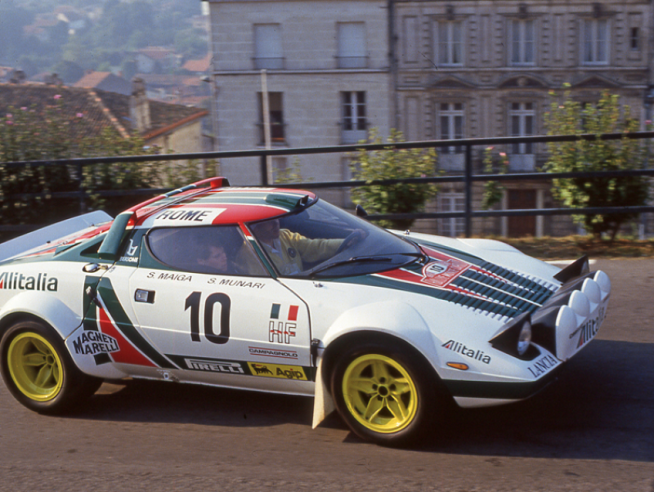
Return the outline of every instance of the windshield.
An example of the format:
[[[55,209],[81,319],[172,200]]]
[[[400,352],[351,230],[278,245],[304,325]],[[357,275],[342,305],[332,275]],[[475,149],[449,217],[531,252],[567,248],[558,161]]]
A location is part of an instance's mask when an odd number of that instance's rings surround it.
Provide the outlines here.
[[[259,222],[249,225],[250,229],[268,258],[281,276],[305,277],[335,277],[367,274],[392,269],[410,263],[423,255],[415,245],[321,200],[319,200],[301,212]]]

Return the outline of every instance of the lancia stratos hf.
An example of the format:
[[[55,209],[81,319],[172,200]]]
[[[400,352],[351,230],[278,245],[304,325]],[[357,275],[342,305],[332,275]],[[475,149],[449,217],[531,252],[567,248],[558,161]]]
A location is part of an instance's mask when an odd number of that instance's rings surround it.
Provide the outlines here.
[[[104,379],[143,378],[314,397],[314,427],[335,407],[352,431],[366,440],[388,445],[404,445],[430,433],[424,431],[443,418],[443,409],[453,402],[464,408],[502,404],[527,398],[551,382],[562,366],[593,339],[604,319],[611,288],[608,276],[602,271],[590,272],[587,259],[583,257],[562,270],[527,256],[501,242],[479,239],[459,239],[384,230],[321,200],[310,192],[272,188],[231,188],[224,178],[211,178],[146,201],[112,218],[103,212],[95,212],[61,222],[0,245],[0,352],[2,376],[11,394],[28,409],[49,414],[64,412],[94,393]]]

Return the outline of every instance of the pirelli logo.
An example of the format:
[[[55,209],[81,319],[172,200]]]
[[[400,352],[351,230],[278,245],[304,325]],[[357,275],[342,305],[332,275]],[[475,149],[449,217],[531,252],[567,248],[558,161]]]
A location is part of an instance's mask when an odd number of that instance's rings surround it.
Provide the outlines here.
[[[244,374],[244,370],[240,363],[228,361],[208,360],[185,358],[184,360],[188,369],[200,371],[217,372],[239,374]]]

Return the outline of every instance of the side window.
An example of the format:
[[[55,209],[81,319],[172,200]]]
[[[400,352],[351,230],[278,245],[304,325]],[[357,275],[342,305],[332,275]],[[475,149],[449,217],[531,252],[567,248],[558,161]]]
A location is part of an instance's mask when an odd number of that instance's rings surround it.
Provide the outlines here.
[[[256,276],[269,276],[267,272],[237,226],[212,226],[208,227],[195,227],[163,228],[151,230],[147,236],[147,243],[151,253],[159,261],[176,269],[196,273]]]

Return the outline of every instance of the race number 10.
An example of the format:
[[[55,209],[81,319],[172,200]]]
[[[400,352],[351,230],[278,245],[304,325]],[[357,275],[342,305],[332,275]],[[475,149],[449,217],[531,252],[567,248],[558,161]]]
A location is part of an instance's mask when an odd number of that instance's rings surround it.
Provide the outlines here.
[[[229,340],[230,334],[230,318],[231,300],[225,293],[212,293],[206,299],[204,309],[204,333],[207,340],[216,344],[225,344]],[[185,311],[190,308],[191,326],[191,339],[195,342],[200,342],[200,328],[199,324],[201,296],[202,292],[194,292],[186,298]],[[220,324],[220,334],[215,334],[213,324],[213,317],[214,307],[217,302],[221,305]]]

